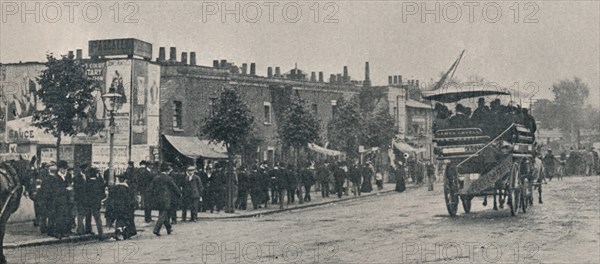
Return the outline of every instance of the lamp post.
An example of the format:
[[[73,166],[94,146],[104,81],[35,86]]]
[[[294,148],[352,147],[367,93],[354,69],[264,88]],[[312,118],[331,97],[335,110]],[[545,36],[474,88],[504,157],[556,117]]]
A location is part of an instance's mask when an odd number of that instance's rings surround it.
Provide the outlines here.
[[[114,119],[114,113],[120,106],[120,100],[119,100],[122,96],[121,94],[117,93],[114,87],[111,87],[108,92],[103,95],[102,96],[105,109],[109,114],[109,135],[110,133],[109,142],[109,183],[114,184],[114,172],[113,163],[114,141],[114,134],[116,129]]]

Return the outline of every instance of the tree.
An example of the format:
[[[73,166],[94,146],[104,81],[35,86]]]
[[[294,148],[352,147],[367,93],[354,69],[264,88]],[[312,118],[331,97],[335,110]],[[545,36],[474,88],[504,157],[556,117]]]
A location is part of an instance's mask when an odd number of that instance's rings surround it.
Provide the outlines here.
[[[222,91],[215,105],[214,114],[207,119],[202,129],[202,133],[207,136],[211,142],[223,142],[226,147],[228,156],[227,193],[227,205],[226,212],[230,213],[234,213],[233,196],[233,168],[235,155],[242,151],[243,146],[248,140],[254,119],[247,105],[241,99],[237,91],[230,88],[225,88]]]
[[[380,110],[373,113],[364,113],[365,117],[362,126],[365,134],[361,138],[361,144],[368,148],[373,147],[381,147],[385,148],[392,140],[397,133],[398,132],[396,126],[395,126],[393,117],[390,115],[388,107],[382,107]]]
[[[299,172],[299,159],[300,151],[305,149],[308,144],[319,141],[320,135],[320,121],[310,112],[305,107],[305,101],[298,97],[291,99],[290,103],[283,113],[283,119],[278,128],[278,135],[282,140],[283,144],[289,147],[293,147],[295,154],[295,162],[296,168]],[[303,203],[301,188],[302,188],[302,184],[299,180],[298,183],[299,203]]]
[[[359,139],[363,135],[362,128],[360,125],[362,123],[361,118],[358,98],[354,97],[350,100],[346,100],[343,98],[338,98],[334,117],[328,125],[328,138],[332,147],[346,153],[349,158],[357,158],[358,156]]]
[[[84,133],[88,135],[93,135],[99,132],[103,127],[102,125],[87,125],[81,121],[92,117],[94,113],[88,113],[88,109],[93,105],[94,101],[92,93],[97,83],[87,77],[85,70],[85,65],[71,56],[64,56],[60,59],[55,58],[51,53],[46,55],[47,61],[45,64],[46,68],[37,79],[41,88],[36,94],[44,106],[44,110],[35,110],[33,117],[33,125],[44,130],[56,137],[57,161],[60,160],[60,147],[62,136],[72,136],[80,133]]]

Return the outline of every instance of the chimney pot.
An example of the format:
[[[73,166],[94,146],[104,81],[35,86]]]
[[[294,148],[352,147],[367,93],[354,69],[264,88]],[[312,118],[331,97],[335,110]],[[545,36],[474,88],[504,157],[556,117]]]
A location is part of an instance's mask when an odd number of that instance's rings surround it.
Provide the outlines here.
[[[343,82],[345,83],[349,82],[348,69],[347,65],[346,67],[345,65],[343,68]]]
[[[323,73],[321,70],[319,73],[319,77],[318,81],[320,82],[324,82],[324,78]]]
[[[277,78],[281,77],[281,74],[280,67],[275,67],[275,77]]]
[[[165,47],[160,47],[159,50],[159,55],[157,59],[158,62],[161,62],[165,60],[166,58],[166,54]]]
[[[250,66],[250,75],[256,75],[256,65],[255,63],[251,63]]]
[[[402,85],[402,75],[398,75],[398,80],[400,85]]]
[[[168,60],[172,61],[176,61],[176,47],[170,47],[170,59]]]
[[[68,51],[68,58],[72,58],[70,59],[74,58],[74,52],[72,51]]]
[[[190,65],[196,66],[196,52],[190,52]]]
[[[78,60],[82,60],[83,56],[82,53],[82,49],[77,49],[76,52],[76,59]]]
[[[343,83],[342,74],[337,74],[336,79],[336,80],[338,84],[342,84]]]
[[[267,76],[268,78],[272,78],[273,76],[273,71],[272,67],[268,67],[267,72]]]
[[[316,82],[316,72],[312,71],[314,72],[311,72],[311,77],[310,81],[312,82]]]
[[[334,74],[330,74],[330,83],[332,84],[336,82],[336,75]]]
[[[248,74],[247,73],[247,63],[242,63],[242,68],[241,68],[243,76],[244,75]]]
[[[365,62],[365,73],[364,86],[368,86],[367,87],[371,86],[370,78],[369,61]]]
[[[419,86],[419,80],[414,81],[417,83],[415,84],[418,88]]]
[[[217,60],[213,60],[213,68],[218,69],[219,69],[219,61]]]
[[[182,52],[181,55],[181,63],[185,65],[187,65],[188,53],[186,52]]]
[[[227,60],[223,59],[220,61],[220,67],[224,69],[227,68],[228,64],[227,66]]]
[[[393,82],[394,84],[398,84],[398,76],[392,76],[394,77],[393,80],[394,78]]]
[[[393,77],[392,76],[388,76],[388,83],[389,85],[393,84]]]

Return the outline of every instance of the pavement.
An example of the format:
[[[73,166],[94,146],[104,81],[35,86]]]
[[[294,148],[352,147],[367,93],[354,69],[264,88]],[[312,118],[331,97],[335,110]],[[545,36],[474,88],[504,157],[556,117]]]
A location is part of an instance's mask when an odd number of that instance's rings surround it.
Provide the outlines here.
[[[249,218],[295,210],[331,204],[339,202],[365,198],[395,191],[395,184],[391,183],[386,183],[381,191],[377,191],[374,184],[374,191],[369,193],[362,193],[361,196],[355,196],[351,193],[338,198],[334,193],[327,198],[322,198],[320,192],[311,191],[311,202],[288,204],[284,204],[284,208],[280,209],[279,205],[271,205],[267,208],[259,208],[254,210],[250,202],[248,203],[249,209],[245,210],[237,210],[233,213],[217,212],[211,213],[207,212],[199,213],[198,217],[200,221],[214,221],[224,219]],[[5,249],[9,249],[78,242],[98,239],[96,235],[73,235],[60,239],[50,237],[40,233],[38,228],[33,226],[32,221],[8,223],[6,230],[3,247]],[[135,217],[136,227],[139,232],[144,232],[153,228],[155,222],[148,223],[144,223],[143,210],[136,210]],[[104,227],[104,235],[107,237],[114,235],[114,228]],[[419,185],[407,184],[407,189],[418,187],[426,188],[426,185]],[[158,211],[152,211],[153,220],[158,219]],[[178,211],[178,218],[181,219],[181,211]],[[95,223],[92,228],[95,230]]]

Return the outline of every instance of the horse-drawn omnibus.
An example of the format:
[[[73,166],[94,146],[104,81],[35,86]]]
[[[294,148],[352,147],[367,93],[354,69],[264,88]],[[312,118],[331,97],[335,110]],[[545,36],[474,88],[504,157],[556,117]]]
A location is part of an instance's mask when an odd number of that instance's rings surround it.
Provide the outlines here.
[[[510,122],[494,132],[488,131],[485,126],[470,124],[437,129],[434,133],[435,153],[437,159],[445,166],[444,181],[444,190],[446,206],[450,216],[455,216],[460,202],[465,212],[469,213],[471,209],[471,201],[476,196],[494,195],[494,204],[496,195],[501,195],[501,206],[506,196],[512,216],[517,215],[519,211],[525,212],[528,205],[532,200],[531,194],[534,181],[533,177],[534,149],[535,140],[532,131],[523,125]],[[484,97],[504,95],[510,95],[505,91],[488,90],[483,88],[472,87],[464,91],[457,89],[447,89],[425,93],[424,98],[446,105],[477,97]],[[499,120],[488,120],[499,127]]]

